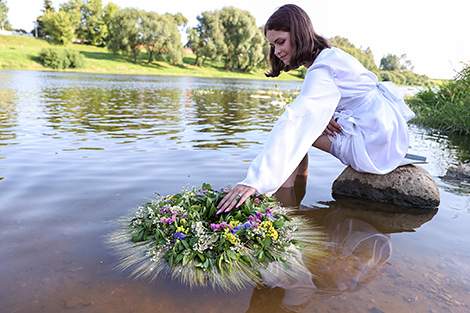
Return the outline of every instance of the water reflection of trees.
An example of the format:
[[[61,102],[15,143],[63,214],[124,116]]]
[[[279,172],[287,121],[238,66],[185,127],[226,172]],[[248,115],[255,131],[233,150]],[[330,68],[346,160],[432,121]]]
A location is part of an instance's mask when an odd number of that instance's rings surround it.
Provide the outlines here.
[[[260,143],[253,140],[253,136],[242,136],[241,134],[249,132],[266,132],[270,130],[274,122],[282,111],[282,107],[271,104],[273,97],[252,97],[257,91],[239,90],[184,90],[177,88],[156,89],[144,88],[121,89],[111,88],[75,88],[71,87],[48,90],[43,93],[46,117],[50,127],[59,130],[77,133],[97,132],[105,134],[113,138],[134,138],[141,139],[159,135],[166,135],[180,133],[190,127],[197,134],[182,140],[193,143],[193,147],[215,149],[233,146],[243,148],[252,143]],[[169,139],[183,139],[179,136]]]
[[[258,98],[250,97],[255,93],[244,90],[231,91],[223,90],[215,90],[213,91],[205,91],[193,92],[193,100],[195,104],[197,118],[196,123],[200,125],[211,125],[212,127],[203,128],[199,131],[219,132],[225,135],[231,135],[256,130],[269,131],[272,126],[273,120],[279,115],[282,108],[271,105],[272,98]]]
[[[10,89],[0,87],[0,146],[3,145],[17,144],[10,140],[17,138],[16,132],[12,129],[18,126],[16,119],[17,112],[16,103],[17,96],[16,92]]]
[[[254,141],[240,134],[251,132],[265,132],[270,131],[274,122],[282,111],[282,107],[272,105],[272,98],[253,97],[256,91],[248,90],[197,90],[192,92],[192,100],[194,108],[194,118],[192,124],[197,126],[196,132],[211,133],[210,138],[203,139],[202,142],[192,141],[197,142],[197,146],[203,148],[219,148],[229,146],[237,146],[243,148],[248,144],[252,143],[259,144],[260,142]]]
[[[77,133],[94,132],[104,132],[112,138],[143,138],[156,135],[166,135],[181,132],[183,127],[180,123],[182,118],[180,113],[182,89],[161,89],[155,90],[147,88],[137,89],[59,88],[44,93],[46,105],[45,110],[50,128]]]

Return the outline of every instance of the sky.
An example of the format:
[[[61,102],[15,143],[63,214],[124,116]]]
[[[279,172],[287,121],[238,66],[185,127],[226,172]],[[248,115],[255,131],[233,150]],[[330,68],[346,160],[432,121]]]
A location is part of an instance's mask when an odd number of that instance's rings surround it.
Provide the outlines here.
[[[414,67],[414,72],[427,75],[431,78],[452,79],[458,71],[462,69],[462,62],[470,63],[470,18],[468,18],[468,0],[394,0],[390,1],[374,0],[314,0],[288,1],[271,0],[267,1],[251,0],[172,0],[168,1],[152,0],[102,0],[103,5],[112,2],[122,8],[131,7],[159,13],[182,13],[188,20],[188,27],[194,27],[198,24],[196,18],[201,12],[218,10],[226,6],[232,6],[249,12],[255,17],[257,26],[263,25],[272,13],[280,6],[287,3],[297,4],[309,14],[316,32],[327,37],[340,36],[346,38],[358,48],[365,49],[369,47],[374,55],[375,62],[379,67],[381,58],[389,53],[399,56],[405,54]],[[31,31],[34,27],[33,23],[41,14],[44,0],[5,0],[9,9],[8,18],[13,28]],[[68,2],[65,0],[51,0],[57,10],[61,3]]]

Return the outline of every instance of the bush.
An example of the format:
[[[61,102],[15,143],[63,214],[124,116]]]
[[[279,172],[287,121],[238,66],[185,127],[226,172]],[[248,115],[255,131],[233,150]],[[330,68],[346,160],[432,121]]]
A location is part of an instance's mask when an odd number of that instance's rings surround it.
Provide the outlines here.
[[[84,56],[79,52],[75,50],[66,50],[67,57],[70,62],[69,68],[82,68],[84,65]]]
[[[80,68],[84,66],[84,56],[75,50],[69,50],[57,48],[46,48],[41,51],[40,56],[40,62],[46,67],[57,69]]]

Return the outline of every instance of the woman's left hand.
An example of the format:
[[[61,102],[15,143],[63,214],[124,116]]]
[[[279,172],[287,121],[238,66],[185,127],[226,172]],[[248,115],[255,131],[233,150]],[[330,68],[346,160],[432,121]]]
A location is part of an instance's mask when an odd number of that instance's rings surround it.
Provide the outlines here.
[[[238,207],[242,205],[244,201],[248,199],[252,195],[256,192],[255,188],[244,185],[239,185],[228,191],[223,191],[227,193],[227,194],[220,202],[217,207],[218,210],[217,213],[218,214],[231,211],[234,207]]]
[[[328,135],[332,135],[330,136],[336,137],[336,133],[341,133],[341,127],[332,117],[328,125],[324,131],[323,130],[323,134]]]

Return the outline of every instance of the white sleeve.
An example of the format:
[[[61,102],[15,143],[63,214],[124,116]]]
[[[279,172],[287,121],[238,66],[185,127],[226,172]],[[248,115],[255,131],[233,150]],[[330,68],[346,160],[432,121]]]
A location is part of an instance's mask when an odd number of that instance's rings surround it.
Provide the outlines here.
[[[301,92],[295,100],[288,106],[275,124],[261,152],[253,161],[248,170],[247,177],[240,184],[249,186],[254,188],[261,194],[271,195],[279,189],[300,163],[312,145],[321,134],[327,126],[341,97],[340,91],[335,83],[332,70],[327,66],[316,66],[307,72]]]

